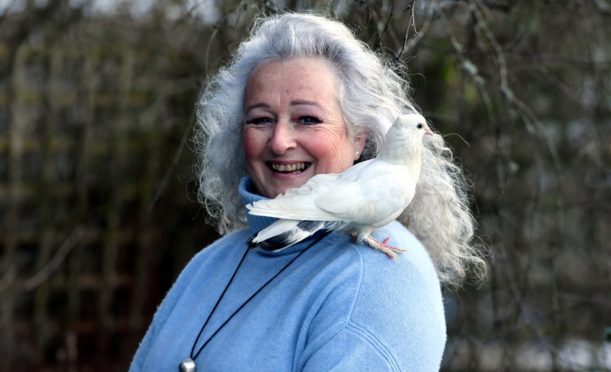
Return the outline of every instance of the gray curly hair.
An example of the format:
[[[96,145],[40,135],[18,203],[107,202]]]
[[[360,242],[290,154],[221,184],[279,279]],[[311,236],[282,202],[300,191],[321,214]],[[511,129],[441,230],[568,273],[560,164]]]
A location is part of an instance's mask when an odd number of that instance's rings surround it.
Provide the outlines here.
[[[241,43],[231,62],[213,75],[201,94],[197,107],[195,141],[199,155],[197,167],[199,184],[198,197],[216,223],[221,233],[244,227],[246,220],[238,193],[239,180],[247,174],[242,144],[241,126],[244,120],[243,103],[246,83],[254,68],[265,62],[305,56],[323,58],[331,63],[339,78],[339,101],[350,135],[366,130],[368,137],[361,160],[374,157],[381,148],[385,134],[398,115],[418,111],[408,96],[409,84],[396,73],[400,68],[373,53],[367,45],[357,39],[343,23],[322,16],[290,13],[260,19],[256,22],[250,37]],[[421,241],[431,255],[441,281],[450,285],[460,285],[470,267],[481,277],[485,271],[485,264],[472,241],[474,233],[474,220],[469,209],[465,183],[460,169],[453,161],[451,152],[440,135],[436,134],[425,139],[422,168],[415,197],[400,219]]]

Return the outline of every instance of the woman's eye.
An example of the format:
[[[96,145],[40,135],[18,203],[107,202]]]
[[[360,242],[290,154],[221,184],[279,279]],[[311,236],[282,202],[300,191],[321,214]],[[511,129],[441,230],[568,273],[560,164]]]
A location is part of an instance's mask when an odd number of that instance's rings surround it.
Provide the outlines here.
[[[246,120],[246,124],[261,125],[269,124],[273,122],[274,121],[270,118],[266,117],[258,117],[254,118]]]
[[[322,121],[319,119],[313,116],[301,116],[298,121],[300,124],[311,125],[316,124],[320,124]]]

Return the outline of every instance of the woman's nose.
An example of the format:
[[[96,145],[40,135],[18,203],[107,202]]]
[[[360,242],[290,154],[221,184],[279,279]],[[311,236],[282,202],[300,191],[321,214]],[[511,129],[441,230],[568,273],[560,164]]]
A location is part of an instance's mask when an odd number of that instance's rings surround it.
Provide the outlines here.
[[[296,147],[296,140],[294,130],[290,123],[279,121],[274,126],[273,132],[268,144],[269,149],[275,154],[280,155],[284,154],[286,151]]]

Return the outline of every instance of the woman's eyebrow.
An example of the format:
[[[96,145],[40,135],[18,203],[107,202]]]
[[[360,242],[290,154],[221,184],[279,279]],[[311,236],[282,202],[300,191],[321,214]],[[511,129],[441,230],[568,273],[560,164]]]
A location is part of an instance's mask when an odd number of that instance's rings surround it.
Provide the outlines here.
[[[307,100],[298,99],[290,102],[290,105],[293,106],[304,105],[315,106],[322,109],[322,106],[316,102]],[[260,108],[268,109],[271,107],[269,104],[261,102],[262,103],[257,103],[250,105],[246,107],[245,112],[247,112],[253,109]]]
[[[270,105],[269,105],[265,103],[258,103],[250,105],[244,110],[247,112],[253,109],[258,108],[270,108]]]
[[[294,106],[295,105],[311,105],[320,107],[320,106],[317,102],[313,101],[304,100],[300,99],[298,99],[290,102],[290,105]]]

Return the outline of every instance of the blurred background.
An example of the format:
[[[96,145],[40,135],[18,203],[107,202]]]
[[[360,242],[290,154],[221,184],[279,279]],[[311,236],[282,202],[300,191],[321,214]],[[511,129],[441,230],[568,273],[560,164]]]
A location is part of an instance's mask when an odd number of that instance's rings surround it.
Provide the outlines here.
[[[188,259],[218,236],[195,199],[192,132],[194,103],[209,74],[227,61],[257,15],[293,10],[317,10],[338,16],[354,29],[358,37],[387,57],[406,64],[416,102],[435,128],[445,135],[472,184],[479,239],[489,247],[490,277],[484,285],[468,285],[457,291],[446,290],[448,340],[442,370],[611,370],[611,26],[611,3],[607,0],[526,1],[508,0],[333,0],[228,0],[0,0],[0,371],[125,371],[156,307]]]

